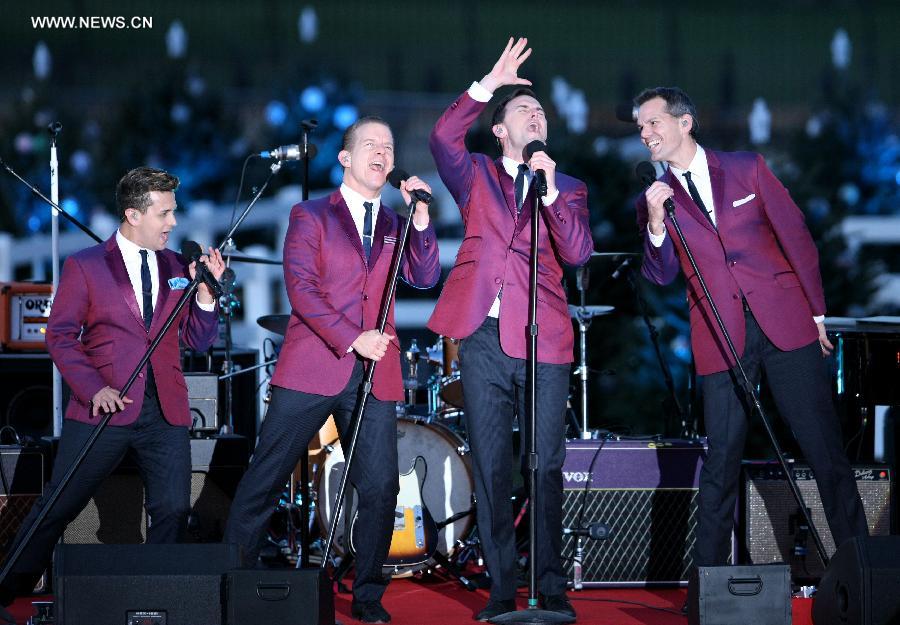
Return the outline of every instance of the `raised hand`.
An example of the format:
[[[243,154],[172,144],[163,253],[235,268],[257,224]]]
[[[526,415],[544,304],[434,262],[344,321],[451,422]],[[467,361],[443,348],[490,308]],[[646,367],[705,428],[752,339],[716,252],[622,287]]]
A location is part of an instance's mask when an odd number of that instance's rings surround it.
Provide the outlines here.
[[[514,38],[510,37],[506,46],[492,69],[479,83],[490,92],[494,92],[497,88],[507,85],[532,85],[531,81],[518,77],[518,69],[531,54],[532,48],[525,49],[528,39],[523,37],[514,42]]]

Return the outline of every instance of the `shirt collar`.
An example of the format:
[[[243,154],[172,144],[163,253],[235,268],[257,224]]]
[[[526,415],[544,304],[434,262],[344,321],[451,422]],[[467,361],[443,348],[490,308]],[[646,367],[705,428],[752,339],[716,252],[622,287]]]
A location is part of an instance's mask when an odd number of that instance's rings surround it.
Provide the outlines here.
[[[680,169],[673,165],[670,165],[670,168],[676,177],[682,177],[685,171],[690,171],[692,178],[701,177],[705,179],[709,179],[708,161],[704,149],[697,143],[695,155],[686,170]]]
[[[374,198],[369,199],[354,190],[344,183],[341,183],[340,190],[342,196],[350,209],[364,210],[363,204],[370,201],[373,205],[373,211],[377,211],[380,206],[381,198],[380,194]]]
[[[153,256],[155,259],[155,251],[144,248],[138,245],[123,235],[121,230],[116,230],[116,241],[123,255],[123,256],[128,255],[134,257],[138,257],[141,250],[148,250],[148,257]]]
[[[524,164],[506,156],[502,156],[502,162],[503,166],[507,173],[514,179],[518,176],[518,169],[521,164]],[[530,169],[526,171],[526,176],[530,177],[531,174]]]

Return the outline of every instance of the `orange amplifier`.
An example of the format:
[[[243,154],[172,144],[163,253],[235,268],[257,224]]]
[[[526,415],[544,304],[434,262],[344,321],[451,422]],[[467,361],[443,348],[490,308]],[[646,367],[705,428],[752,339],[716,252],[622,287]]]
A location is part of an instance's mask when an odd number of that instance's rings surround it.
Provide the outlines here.
[[[0,283],[0,348],[4,351],[25,351],[29,350],[46,351],[45,340],[46,328],[51,306],[52,284],[13,282],[11,283]]]

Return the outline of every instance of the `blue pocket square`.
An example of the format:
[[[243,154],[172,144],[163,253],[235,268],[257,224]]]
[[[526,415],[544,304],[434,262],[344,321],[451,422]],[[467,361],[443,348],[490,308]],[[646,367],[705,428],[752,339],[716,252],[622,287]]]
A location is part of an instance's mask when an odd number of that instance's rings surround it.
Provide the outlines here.
[[[170,289],[175,290],[182,290],[186,288],[190,283],[188,279],[184,277],[175,277],[169,279],[168,282]]]

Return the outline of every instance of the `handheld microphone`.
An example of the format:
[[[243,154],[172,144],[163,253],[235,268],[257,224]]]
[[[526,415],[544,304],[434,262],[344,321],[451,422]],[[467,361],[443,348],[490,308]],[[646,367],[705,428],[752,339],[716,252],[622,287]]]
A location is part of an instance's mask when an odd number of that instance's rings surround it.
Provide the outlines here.
[[[607,524],[597,522],[589,524],[587,528],[563,528],[563,534],[566,535],[585,536],[595,540],[605,540],[609,538],[611,534],[611,529]]]
[[[306,158],[312,160],[317,154],[317,149],[314,144],[308,143],[306,153],[304,156],[301,146],[297,144],[293,144],[280,146],[271,150],[259,152],[257,155],[262,158],[284,161],[298,161]]]
[[[651,162],[643,161],[636,166],[636,175],[645,187],[648,187],[656,181],[656,171]],[[667,198],[664,203],[665,210],[670,214],[674,213],[675,209],[675,206],[672,198]]]
[[[203,254],[202,248],[197,242],[186,240],[181,247],[181,254],[190,262],[196,261],[195,270],[197,275],[210,289],[217,298],[222,295],[222,287],[206,266],[198,260]]]
[[[540,169],[534,171],[535,182],[537,191],[539,196],[544,196],[547,192],[547,185],[545,171]],[[527,144],[525,149],[526,159],[530,160],[534,153],[541,151],[546,151],[546,144],[539,140],[534,140]]]
[[[389,183],[396,188],[399,189],[402,182],[408,179],[411,176],[405,171],[396,167],[389,173],[387,178]],[[430,205],[432,203],[433,199],[432,195],[426,191],[419,189],[417,189],[410,192],[410,194],[416,201],[423,202]]]
[[[638,117],[638,108],[632,103],[621,103],[615,107],[615,115],[617,120],[628,123],[636,122]]]

